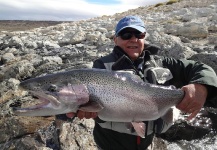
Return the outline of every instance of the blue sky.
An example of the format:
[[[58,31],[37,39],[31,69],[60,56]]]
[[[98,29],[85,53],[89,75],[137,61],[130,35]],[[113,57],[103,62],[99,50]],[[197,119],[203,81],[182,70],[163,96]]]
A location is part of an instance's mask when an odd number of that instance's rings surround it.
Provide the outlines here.
[[[116,4],[120,3],[120,1],[114,0],[87,0],[87,2],[92,3],[105,5],[108,4],[112,4],[116,3]]]
[[[0,0],[0,20],[42,20],[65,21],[71,21],[82,20],[91,18],[104,15],[111,15],[122,12],[142,6],[151,5],[161,2],[165,2],[169,0]]]

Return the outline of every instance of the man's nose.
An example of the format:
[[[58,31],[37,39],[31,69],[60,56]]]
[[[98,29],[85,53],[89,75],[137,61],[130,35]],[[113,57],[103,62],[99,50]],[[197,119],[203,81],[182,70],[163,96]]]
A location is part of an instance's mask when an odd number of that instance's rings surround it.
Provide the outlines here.
[[[133,35],[130,39],[130,41],[138,41],[139,40],[133,33]]]

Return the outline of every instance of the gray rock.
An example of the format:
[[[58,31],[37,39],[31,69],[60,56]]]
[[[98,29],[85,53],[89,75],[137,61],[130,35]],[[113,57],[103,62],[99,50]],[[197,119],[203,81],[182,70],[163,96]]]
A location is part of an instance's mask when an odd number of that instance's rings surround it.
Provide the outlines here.
[[[176,24],[170,25],[166,25],[165,27],[165,31],[166,33],[175,35],[182,36],[189,38],[206,38],[208,35],[208,27],[202,23],[186,23],[177,25]]]
[[[47,56],[42,58],[44,63],[48,63],[46,62],[53,63],[62,64],[62,59],[60,57],[56,56]]]
[[[33,74],[31,73],[36,69],[33,66],[33,64],[26,60],[22,60],[20,61],[15,63],[17,64],[11,64],[13,65],[6,66],[1,70],[0,75],[0,80],[7,79],[11,78],[22,79],[29,77]]]
[[[209,32],[217,32],[217,24],[211,24],[208,28]],[[216,18],[217,20],[217,17]]]
[[[23,44],[24,45],[22,41],[19,37],[15,36],[13,36],[9,41],[8,46],[10,47],[14,47],[18,49],[19,49],[23,48]]]
[[[209,44],[217,45],[217,36],[215,35],[210,35],[209,37],[208,35],[208,40]]]
[[[15,55],[14,57],[13,53],[4,53],[6,54],[2,55],[1,59],[3,63],[4,64],[9,62],[13,60],[15,60]]]
[[[91,119],[87,119],[81,120],[77,118],[73,119],[74,125],[70,123],[65,123],[63,124],[61,130],[60,128],[60,133],[59,138],[60,136],[61,149],[66,150],[70,149],[77,150],[82,149],[97,150],[97,147],[92,136],[91,136],[93,131],[92,130],[92,129],[94,125],[94,121]]]
[[[189,58],[189,59],[202,62],[212,67],[216,73],[217,75],[217,53],[199,53],[201,54],[196,54]]]
[[[70,44],[74,44],[72,45],[80,43],[86,39],[85,34],[82,30],[83,29],[77,29],[75,32],[74,36],[73,34],[72,37],[70,39]]]
[[[165,56],[170,56],[178,59],[183,58],[188,58],[195,54],[197,52],[195,52],[190,48],[186,46],[182,43],[180,38],[174,36],[163,34],[160,35],[160,33],[155,31],[149,30],[147,31],[150,33],[148,37],[147,36],[147,40],[151,43],[158,45],[158,46],[163,50],[158,53]]]
[[[36,49],[37,47],[37,43],[33,41],[26,41],[24,44],[25,47],[27,48]]]
[[[60,48],[60,47],[57,43],[53,43],[49,41],[44,41],[46,42],[43,42],[44,47],[49,50],[52,49],[56,48]]]

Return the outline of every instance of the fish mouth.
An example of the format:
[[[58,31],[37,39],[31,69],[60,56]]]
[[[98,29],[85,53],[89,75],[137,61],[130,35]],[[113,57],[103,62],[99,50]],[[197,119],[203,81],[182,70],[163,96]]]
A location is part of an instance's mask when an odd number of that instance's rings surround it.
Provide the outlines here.
[[[36,100],[40,102],[38,103],[37,104],[22,108],[20,107],[13,107],[13,110],[15,113],[20,112],[18,113],[26,112],[31,110],[35,110],[47,108],[52,108],[50,107],[54,108],[60,106],[61,103],[60,102],[55,96],[47,94],[43,92],[33,91],[29,91],[29,94],[30,92],[34,100],[36,99],[38,99]]]

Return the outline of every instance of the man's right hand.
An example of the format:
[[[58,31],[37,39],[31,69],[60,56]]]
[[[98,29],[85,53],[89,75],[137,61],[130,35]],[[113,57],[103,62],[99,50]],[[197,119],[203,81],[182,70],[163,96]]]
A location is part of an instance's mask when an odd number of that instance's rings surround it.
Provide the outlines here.
[[[76,113],[72,113],[74,112],[68,113],[65,115],[69,118],[74,118],[72,117],[76,116],[80,119],[87,118],[85,119],[96,118],[98,114],[96,113],[98,112],[85,112],[80,110]]]

